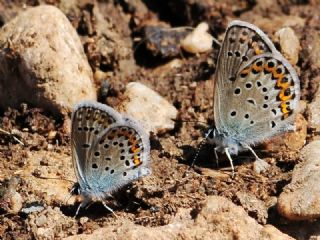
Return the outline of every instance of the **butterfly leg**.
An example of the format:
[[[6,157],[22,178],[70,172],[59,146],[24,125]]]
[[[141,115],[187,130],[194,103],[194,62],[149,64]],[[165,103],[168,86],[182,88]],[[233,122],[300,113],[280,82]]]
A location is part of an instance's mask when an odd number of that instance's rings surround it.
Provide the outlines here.
[[[109,211],[117,218],[118,218],[114,211],[112,211],[114,210],[109,207],[107,205],[104,201],[101,201],[104,207]]]
[[[245,148],[246,148],[251,151],[251,152],[255,157],[255,161],[253,165],[254,170],[256,173],[260,173],[266,171],[270,166],[267,162],[260,158],[259,158],[255,152],[250,146],[246,145],[245,144]]]
[[[219,148],[220,147],[215,147],[214,149],[214,153],[216,161],[217,167],[219,167],[219,160],[217,152]]]
[[[89,200],[85,200],[81,202],[78,207],[75,214],[74,218],[76,218],[81,208],[85,207],[90,201]]]
[[[229,152],[229,150],[230,149],[226,148],[224,149],[227,156],[229,160],[231,166],[232,172],[232,179],[234,176],[234,168],[233,161]]]

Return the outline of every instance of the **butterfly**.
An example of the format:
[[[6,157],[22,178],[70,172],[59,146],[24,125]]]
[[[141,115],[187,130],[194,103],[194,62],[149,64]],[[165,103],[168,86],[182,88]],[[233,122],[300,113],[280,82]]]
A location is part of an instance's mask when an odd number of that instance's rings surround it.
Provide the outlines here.
[[[207,138],[209,143],[216,145],[215,149],[215,155],[218,159],[217,151],[226,154],[231,164],[233,174],[234,170],[231,155],[237,155],[239,151],[250,150],[255,157],[254,169],[257,173],[268,169],[268,164],[257,156],[251,146],[264,141],[284,132],[295,130],[294,121],[300,96],[300,82],[296,72],[290,64],[281,54],[263,31],[251,24],[243,21],[235,20],[230,23],[226,31],[224,39],[219,53],[215,75],[214,104],[214,118],[215,126],[207,132]]]
[[[110,107],[103,104],[91,101],[85,101],[76,105],[72,114],[71,138],[72,158],[76,176],[78,183],[74,190],[80,194],[83,199],[76,212],[75,216],[77,216],[80,209],[95,201],[101,201],[107,210],[114,214],[113,210],[104,203],[104,199],[109,196],[113,192],[127,184],[139,178],[149,175],[151,171],[149,167],[150,157],[150,145],[149,136],[139,124],[129,117],[122,115]]]

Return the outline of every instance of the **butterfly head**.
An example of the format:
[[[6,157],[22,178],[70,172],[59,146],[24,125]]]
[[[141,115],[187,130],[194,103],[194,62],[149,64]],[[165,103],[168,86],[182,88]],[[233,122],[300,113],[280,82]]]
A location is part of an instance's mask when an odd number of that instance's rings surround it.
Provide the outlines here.
[[[220,133],[216,128],[209,128],[205,135],[205,137],[207,141],[209,144],[213,144],[215,145],[217,150],[224,152],[225,149],[228,148],[228,151],[233,155],[237,155],[239,151],[241,148],[241,144],[235,140],[229,137],[225,134],[224,133]]]

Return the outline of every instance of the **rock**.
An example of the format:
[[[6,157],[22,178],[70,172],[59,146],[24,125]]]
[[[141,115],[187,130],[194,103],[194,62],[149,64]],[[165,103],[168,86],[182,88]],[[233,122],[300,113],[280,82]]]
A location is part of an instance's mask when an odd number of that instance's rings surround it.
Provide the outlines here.
[[[21,209],[21,212],[26,214],[30,214],[36,212],[40,212],[44,210],[44,206],[41,204],[34,202],[35,203],[27,204],[29,205]]]
[[[51,6],[38,6],[40,7],[31,8],[21,13],[15,18],[2,27],[0,34],[0,97],[1,107],[17,107],[23,102],[28,102],[35,106],[41,107],[56,113],[63,113],[70,110],[74,104],[83,99],[87,99],[96,100],[96,94],[92,79],[92,72],[85,55],[79,38],[76,32],[64,14],[58,8]]]
[[[307,107],[307,114],[308,118],[309,126],[313,131],[320,131],[320,110],[319,112],[320,104],[320,90],[319,86],[320,82],[320,31],[315,28],[311,28],[306,30],[305,35],[305,39],[301,42],[302,46],[302,58],[306,63],[306,68],[309,71],[304,71],[302,77],[303,86],[302,91],[302,96],[312,96],[312,101]]]
[[[148,25],[144,27],[144,32],[143,34],[145,39],[146,45],[147,50],[154,56],[159,56],[163,58],[172,58],[181,55],[181,48],[180,44],[183,39],[191,32],[191,29],[187,27],[173,28],[168,28],[167,26],[155,25]]]
[[[203,22],[202,22],[190,33],[181,41],[181,47],[187,52],[195,54],[204,52],[208,51],[212,49],[212,45],[213,39],[212,35],[208,33],[209,27],[207,23]]]
[[[16,214],[21,210],[23,202],[22,196],[16,191],[19,181],[17,178],[14,177],[10,179],[10,180],[7,187],[3,189],[3,193],[0,189],[0,193],[2,193],[0,196],[0,208],[4,209],[6,212]]]
[[[265,225],[262,232],[261,233],[261,237],[258,239],[266,239],[285,240],[294,239],[289,236],[285,234],[284,234],[273,226],[271,225]]]
[[[258,224],[253,218],[249,217],[245,211],[241,207],[237,206],[230,201],[223,197],[215,196],[210,196],[202,205],[200,210],[193,221],[191,212],[196,213],[191,209],[180,209],[170,224],[164,226],[154,227],[146,227],[132,223],[131,221],[124,219],[118,220],[113,226],[109,226],[95,230],[90,234],[81,234],[65,238],[67,240],[80,239],[84,240],[95,239],[117,239],[121,240],[150,239],[160,240],[169,239],[183,239],[185,240],[198,239],[275,239],[292,240],[292,238],[269,225],[263,226]]]
[[[268,217],[268,214],[266,206],[264,202],[258,199],[257,199],[255,195],[249,192],[237,192],[236,195],[241,205],[246,211],[249,215],[255,219],[260,223],[265,224]]]
[[[281,52],[285,58],[289,61],[290,64],[295,65],[297,64],[299,57],[299,53],[301,49],[300,42],[293,29],[289,27],[285,27],[278,30],[275,34],[275,42],[279,42]]]
[[[278,199],[277,209],[280,214],[285,217],[291,220],[308,220],[315,219],[320,217],[320,187],[319,183],[320,179],[320,140],[314,141],[305,146],[301,151],[300,156],[302,162],[295,166],[292,176],[292,180],[290,184],[286,186],[284,190],[280,195]]]
[[[320,131],[320,110],[319,112],[320,104],[320,87],[316,94],[313,101],[307,106],[308,112],[308,118],[310,123],[310,127],[314,129],[314,131]]]
[[[131,116],[135,119],[141,122],[144,127],[147,131],[157,133],[166,131],[174,128],[174,123],[173,119],[177,118],[177,109],[166,100],[157,93],[151,89],[140,83],[134,82],[130,82],[126,87],[123,100],[118,107],[119,112],[125,113]]]

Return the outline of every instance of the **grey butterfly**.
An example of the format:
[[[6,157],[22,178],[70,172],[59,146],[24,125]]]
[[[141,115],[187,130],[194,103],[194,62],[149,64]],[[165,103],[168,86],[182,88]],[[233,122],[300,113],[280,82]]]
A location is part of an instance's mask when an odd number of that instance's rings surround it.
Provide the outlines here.
[[[104,199],[119,188],[141,177],[149,175],[151,171],[149,167],[150,147],[149,137],[139,124],[129,117],[123,116],[108,106],[96,102],[84,101],[75,106],[72,116],[72,126],[71,139],[73,163],[79,187],[78,192],[82,195],[83,199],[76,212],[76,216],[81,208],[93,201],[101,201],[106,208],[113,213],[113,210],[104,203]]]
[[[294,69],[282,55],[276,49],[270,39],[257,27],[246,22],[236,20],[231,22],[228,27],[220,50],[215,76],[216,80],[214,94],[214,117],[215,127],[207,133],[208,141],[216,145],[215,152],[216,157],[218,151],[226,154],[231,164],[232,170],[234,172],[231,155],[237,155],[239,151],[248,150],[252,152],[256,159],[254,166],[257,172],[265,170],[269,165],[259,158],[250,146],[261,142],[286,131],[294,130],[294,120],[300,96],[300,81]]]

